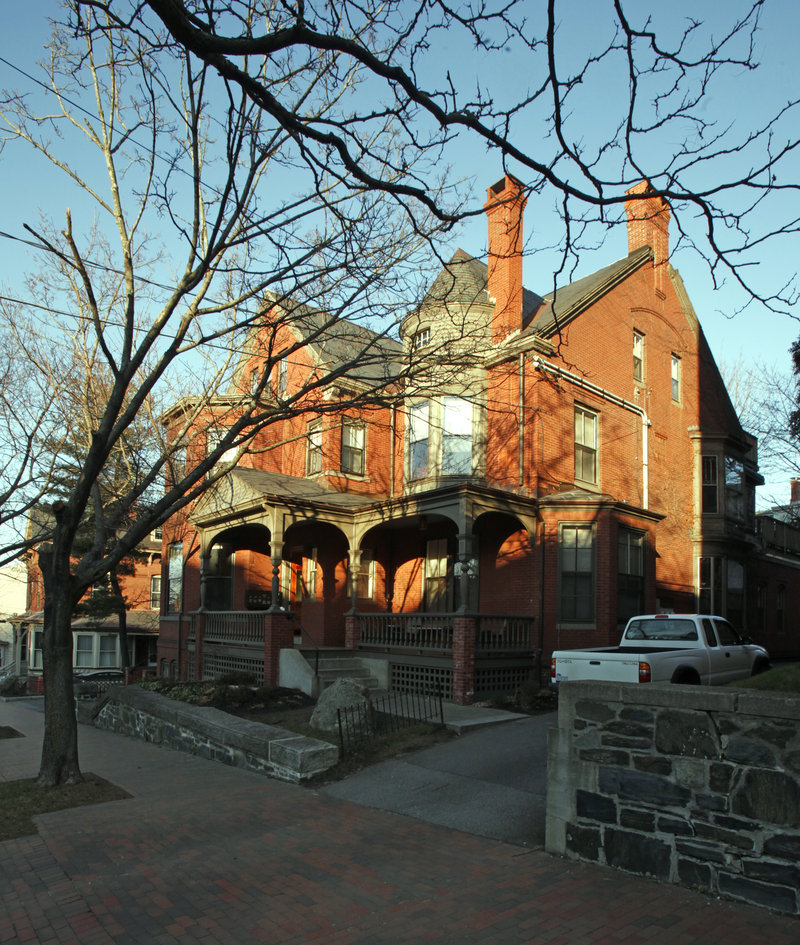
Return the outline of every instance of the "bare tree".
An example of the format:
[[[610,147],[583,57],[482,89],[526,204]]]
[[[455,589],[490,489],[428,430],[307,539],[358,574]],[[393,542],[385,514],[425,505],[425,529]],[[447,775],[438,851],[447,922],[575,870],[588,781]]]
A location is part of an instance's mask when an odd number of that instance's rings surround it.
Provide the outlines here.
[[[98,230],[66,213],[60,226],[31,228],[34,240],[58,269],[62,282],[37,320],[36,337],[57,352],[66,332],[85,328],[93,360],[109,383],[98,403],[76,482],[54,507],[55,529],[42,561],[45,589],[45,735],[39,781],[48,785],[80,777],[70,675],[72,608],[88,586],[115,567],[157,525],[196,499],[224,470],[223,456],[252,448],[259,429],[300,412],[387,401],[424,365],[404,363],[390,342],[397,324],[418,297],[436,239],[468,214],[444,164],[451,147],[482,143],[524,180],[529,199],[559,203],[565,226],[560,277],[571,268],[591,223],[615,223],[629,188],[643,177],[671,203],[682,239],[691,242],[695,217],[702,223],[704,249],[715,278],[729,277],[772,308],[785,309],[794,299],[792,285],[766,289],[752,283],[743,264],[769,240],[797,232],[791,207],[798,183],[783,170],[797,145],[794,101],[781,106],[756,129],[715,128],[704,115],[705,97],[715,81],[752,67],[761,3],[755,1],[716,32],[693,20],[664,40],[648,18],[613,0],[589,46],[571,48],[566,17],[556,0],[536,9],[515,0],[452,7],[439,1],[278,3],[255,0],[70,0],[67,27],[56,32],[47,69],[48,100],[8,95],[1,110],[9,136],[44,154],[96,209]],[[3,456],[0,515],[13,522],[47,491],[59,414],[48,399],[47,373],[35,366],[22,381],[36,387],[24,410],[3,417],[13,449]],[[106,468],[143,411],[185,394],[181,424],[140,469],[104,520],[90,548],[76,557],[76,538]],[[351,332],[347,362],[327,362],[291,397],[271,394],[270,376],[278,361],[341,326]],[[472,48],[492,79],[466,88],[448,72],[439,45],[444,36],[462,51]],[[247,391],[236,381],[241,354],[256,326],[267,340],[262,373]],[[186,439],[208,424],[211,412],[225,433],[195,464],[177,463]],[[581,128],[587,110],[598,111],[597,82],[611,83],[616,94],[601,99],[609,117],[592,140]],[[321,395],[332,382],[370,367],[370,382],[346,387],[346,401],[332,404]],[[525,54],[525,89],[507,76],[505,53]],[[769,231],[750,230],[752,211],[781,205]],[[13,406],[13,356],[0,394]],[[713,184],[701,187],[696,173],[705,166],[715,169]],[[535,146],[525,149],[520,133],[536,127]],[[440,365],[458,376],[458,357]],[[106,171],[102,184],[94,160],[99,155]],[[113,259],[101,248],[113,238]]]
[[[152,529],[192,502],[227,470],[222,458],[251,449],[258,430],[311,409],[317,413],[390,399],[417,366],[385,355],[400,348],[386,337],[406,313],[424,264],[420,254],[439,226],[422,207],[412,213],[363,188],[353,189],[334,175],[315,175],[310,186],[292,186],[296,156],[292,136],[187,54],[160,48],[91,15],[73,40],[65,29],[55,32],[49,66],[50,109],[38,113],[24,97],[7,97],[3,115],[9,135],[44,154],[97,208],[97,224],[80,235],[68,210],[61,229],[46,223],[30,229],[49,264],[30,283],[30,304],[3,309],[3,420],[9,430],[2,474],[3,518],[11,525],[47,496],[52,497],[52,531],[38,548],[44,587],[45,732],[39,784],[56,784],[80,778],[71,675],[71,614],[88,587],[117,569]],[[288,55],[272,84],[324,116],[341,94],[331,79],[331,64],[312,56],[297,64]],[[324,341],[334,330],[349,359],[323,362],[298,390],[276,397],[270,379],[277,364],[307,344]],[[254,383],[243,384],[237,372],[255,331],[259,332],[262,369]],[[223,433],[189,464],[182,461],[187,441],[202,439],[210,424]],[[180,401],[181,412],[168,431],[161,426],[157,405]],[[324,398],[324,390],[347,374],[352,382],[334,404]],[[97,155],[107,168],[105,183],[94,172]],[[21,538],[6,542],[8,554],[21,548]]]

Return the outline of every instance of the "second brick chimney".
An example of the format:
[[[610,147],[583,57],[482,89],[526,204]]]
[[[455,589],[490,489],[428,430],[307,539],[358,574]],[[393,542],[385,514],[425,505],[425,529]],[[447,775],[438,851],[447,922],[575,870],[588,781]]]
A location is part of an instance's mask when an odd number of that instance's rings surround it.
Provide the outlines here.
[[[522,272],[522,251],[523,245],[522,230],[523,212],[526,201],[521,182],[507,174],[503,179],[487,190],[487,200],[484,206],[488,219],[488,294],[494,302],[494,311],[492,319],[492,343],[497,344],[511,333],[522,329],[523,301]]]
[[[663,295],[664,289],[664,273],[669,257],[669,229],[670,209],[663,197],[651,195],[635,199],[628,199],[625,204],[628,230],[628,248],[630,254],[643,246],[650,246],[653,252],[655,285],[656,290]],[[626,192],[628,196],[648,194],[652,189],[649,181],[643,180]]]

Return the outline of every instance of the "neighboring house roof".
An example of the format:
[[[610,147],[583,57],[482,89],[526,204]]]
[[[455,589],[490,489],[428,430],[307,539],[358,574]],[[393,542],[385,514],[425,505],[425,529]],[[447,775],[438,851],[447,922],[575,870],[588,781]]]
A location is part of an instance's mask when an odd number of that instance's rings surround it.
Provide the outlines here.
[[[285,313],[285,321],[276,320],[276,325],[283,324],[297,334],[312,353],[317,363],[327,365],[326,371],[337,365],[350,364],[349,368],[342,377],[371,387],[398,375],[403,344],[383,333],[370,329],[366,325],[343,318],[336,318],[306,304],[273,301],[273,305],[279,306]],[[230,387],[230,394],[244,386],[242,375],[249,361],[259,354],[258,336],[265,324],[257,322],[251,330],[249,338],[238,361]],[[275,358],[281,354],[277,349],[272,353]]]

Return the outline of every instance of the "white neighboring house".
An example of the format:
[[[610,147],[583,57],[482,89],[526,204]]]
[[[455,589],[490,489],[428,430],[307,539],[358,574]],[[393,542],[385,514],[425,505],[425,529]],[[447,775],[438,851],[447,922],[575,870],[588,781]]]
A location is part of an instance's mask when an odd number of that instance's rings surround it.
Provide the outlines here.
[[[0,673],[5,669],[11,669],[18,657],[14,644],[14,628],[9,618],[22,614],[26,611],[28,574],[26,564],[23,559],[18,559],[0,569]]]

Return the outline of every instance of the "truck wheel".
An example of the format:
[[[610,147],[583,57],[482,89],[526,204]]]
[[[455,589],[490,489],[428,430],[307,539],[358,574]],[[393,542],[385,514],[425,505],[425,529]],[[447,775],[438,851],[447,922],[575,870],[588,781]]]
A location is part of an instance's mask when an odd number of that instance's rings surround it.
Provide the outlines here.
[[[764,672],[768,671],[771,667],[768,661],[763,660],[759,660],[754,664],[751,675],[755,676]]]
[[[674,684],[700,685],[700,677],[694,669],[680,668],[673,674],[671,681]]]

